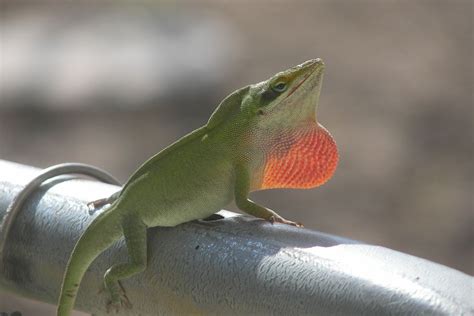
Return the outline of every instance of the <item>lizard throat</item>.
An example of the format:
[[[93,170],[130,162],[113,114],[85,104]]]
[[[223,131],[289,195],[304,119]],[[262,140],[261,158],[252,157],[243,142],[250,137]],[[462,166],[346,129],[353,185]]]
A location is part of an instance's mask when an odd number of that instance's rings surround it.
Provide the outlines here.
[[[320,186],[330,179],[334,173],[336,169],[338,161],[338,153],[336,145],[332,137],[329,133],[323,126],[318,124],[314,128],[295,131],[279,139],[267,152],[263,175],[263,180],[260,189],[283,188],[292,188],[305,189]]]

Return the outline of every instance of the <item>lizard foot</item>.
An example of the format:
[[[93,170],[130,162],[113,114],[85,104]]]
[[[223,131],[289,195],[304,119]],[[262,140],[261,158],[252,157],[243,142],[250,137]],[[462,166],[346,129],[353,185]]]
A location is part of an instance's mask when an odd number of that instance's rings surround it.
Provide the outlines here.
[[[289,225],[299,227],[305,227],[300,223],[287,220],[282,217],[278,216],[271,216],[269,220],[269,222],[273,224],[274,223],[280,223]]]
[[[89,210],[94,210],[105,205],[109,203],[107,198],[102,198],[104,199],[100,199],[87,203],[87,208],[88,206]]]
[[[125,290],[120,282],[118,282],[118,283],[120,287],[120,292],[118,298],[110,300],[107,304],[106,308],[106,312],[109,313],[113,310],[116,314],[117,313],[119,312],[121,308],[131,309],[133,305],[132,304],[126,294]]]
[[[89,211],[90,214],[92,214],[96,211],[95,210],[108,204],[112,204],[113,202],[117,200],[120,195],[121,191],[117,191],[119,192],[116,192],[110,196],[106,198],[99,199],[88,203],[87,204]]]

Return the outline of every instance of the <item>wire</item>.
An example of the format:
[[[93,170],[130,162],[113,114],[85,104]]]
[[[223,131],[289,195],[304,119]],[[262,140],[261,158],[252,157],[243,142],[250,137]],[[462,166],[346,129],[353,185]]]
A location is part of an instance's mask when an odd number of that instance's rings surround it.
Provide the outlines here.
[[[64,163],[60,164],[54,165],[45,169],[28,183],[14,198],[7,209],[1,225],[0,238],[0,265],[3,265],[3,256],[7,238],[10,230],[14,221],[18,215],[29,196],[34,192],[46,181],[58,176],[69,174],[76,174],[85,175],[106,183],[116,185],[122,185],[119,181],[107,172],[97,167],[91,165],[79,163]]]

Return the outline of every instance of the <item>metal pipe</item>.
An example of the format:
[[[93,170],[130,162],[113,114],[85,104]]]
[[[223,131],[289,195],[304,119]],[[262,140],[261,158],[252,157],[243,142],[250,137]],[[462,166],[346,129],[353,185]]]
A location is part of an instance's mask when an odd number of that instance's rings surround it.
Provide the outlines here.
[[[386,315],[474,315],[474,309],[471,300],[474,278],[459,271],[422,259],[388,249],[314,231],[270,223],[250,217],[222,211],[212,219],[191,222],[172,228],[149,228],[149,264],[147,270],[139,275],[122,282],[133,305],[131,310],[123,309],[118,315],[205,314],[235,315],[252,314],[295,315]],[[59,288],[67,260],[75,243],[84,229],[97,214],[89,215],[86,202],[107,196],[118,190],[116,186],[80,179],[56,179],[49,182],[30,197],[16,218],[6,241],[3,262],[0,272],[0,287],[23,296],[55,304],[59,294]],[[106,294],[101,292],[103,272],[114,263],[127,260],[126,248],[122,240],[102,254],[89,269],[80,288],[76,309],[97,315],[105,315]],[[0,160],[0,219],[4,216],[7,208],[14,197],[29,180],[39,173],[38,169]]]

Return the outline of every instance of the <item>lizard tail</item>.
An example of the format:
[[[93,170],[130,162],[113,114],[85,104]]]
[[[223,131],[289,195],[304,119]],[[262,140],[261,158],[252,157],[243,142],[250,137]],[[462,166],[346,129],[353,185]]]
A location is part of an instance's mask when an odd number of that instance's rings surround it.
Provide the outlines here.
[[[73,309],[79,287],[83,277],[88,268],[95,258],[106,249],[114,242],[120,238],[122,234],[120,215],[113,211],[116,209],[114,203],[110,208],[99,215],[87,228],[81,236],[74,248],[66,268],[60,294],[57,312],[57,316],[69,316]]]

